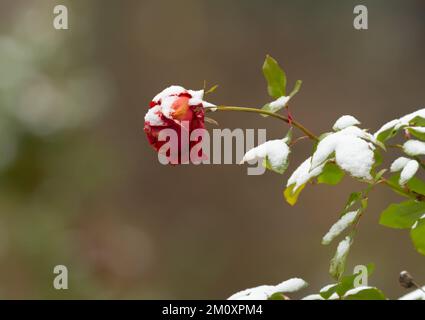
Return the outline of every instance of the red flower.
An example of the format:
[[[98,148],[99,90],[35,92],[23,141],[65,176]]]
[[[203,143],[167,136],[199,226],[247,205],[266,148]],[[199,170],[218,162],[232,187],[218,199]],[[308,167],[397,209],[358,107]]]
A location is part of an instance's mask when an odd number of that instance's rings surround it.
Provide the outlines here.
[[[193,131],[197,129],[204,129],[204,107],[213,107],[213,105],[202,100],[204,94],[203,90],[197,91],[187,90],[179,86],[172,86],[159,93],[150,103],[150,108],[145,117],[144,130],[148,138],[149,142],[157,152],[161,152],[171,164],[177,164],[191,160],[195,162],[204,157],[201,147],[196,157],[198,159],[190,159],[190,152],[194,146],[202,141],[202,135],[195,141],[190,141],[190,136]],[[160,139],[160,132],[165,129],[171,129],[176,133],[177,141]],[[161,149],[167,143],[169,148]],[[171,152],[174,147],[177,152]]]

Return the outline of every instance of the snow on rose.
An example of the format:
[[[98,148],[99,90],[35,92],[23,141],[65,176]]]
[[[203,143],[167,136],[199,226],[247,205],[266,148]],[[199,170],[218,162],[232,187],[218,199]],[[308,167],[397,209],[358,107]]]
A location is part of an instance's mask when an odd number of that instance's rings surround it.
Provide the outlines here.
[[[214,105],[203,100],[204,90],[197,91],[187,90],[180,86],[170,86],[154,97],[150,104],[150,108],[145,116],[144,130],[147,136],[149,142],[156,151],[163,154],[172,164],[177,164],[189,158],[189,154],[196,144],[202,142],[202,136],[200,136],[198,141],[190,141],[189,145],[182,144],[181,140],[182,135],[189,135],[197,129],[203,129],[205,126],[204,113],[205,115],[205,107],[214,107]],[[172,148],[162,151],[162,148],[167,142],[160,138],[161,132],[166,129],[172,130],[177,133],[178,141],[171,141]],[[202,147],[196,155],[202,160]],[[179,152],[172,152],[176,150]]]

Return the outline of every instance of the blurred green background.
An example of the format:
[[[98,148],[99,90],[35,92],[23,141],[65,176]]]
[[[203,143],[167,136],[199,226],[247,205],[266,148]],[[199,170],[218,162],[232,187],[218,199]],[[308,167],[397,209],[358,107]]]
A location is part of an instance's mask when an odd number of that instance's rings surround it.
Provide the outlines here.
[[[351,114],[361,120],[364,127],[374,131],[387,121],[425,106],[425,2],[421,0],[327,1],[240,0],[124,1],[100,0],[58,1],[0,0],[0,298],[87,298],[188,299],[226,298],[236,291],[261,284],[274,284],[294,276],[305,278],[311,286],[295,297],[306,295],[332,281],[328,275],[328,263],[336,248],[320,246],[321,237],[336,219],[349,193],[363,187],[347,177],[339,187],[309,186],[303,193],[296,207],[289,207],[281,196],[287,178],[271,173],[260,176],[247,176],[246,167],[237,165],[168,167],[160,165],[143,132],[143,117],[153,96],[170,84],[180,84],[188,88],[201,89],[205,80],[221,87],[208,99],[215,103],[244,106],[260,106],[269,101],[260,68],[267,52],[275,57],[286,70],[290,87],[297,78],[305,83],[292,105],[294,116],[316,133],[327,131],[341,114]],[[408,269],[419,283],[425,284],[425,258],[415,251],[406,232],[387,229],[378,224],[379,213],[391,202],[401,199],[384,188],[374,190],[348,261],[348,273],[358,264],[376,263],[376,271],[369,283],[379,287],[392,299],[404,294],[397,281],[399,271]],[[268,138],[281,138],[287,129],[280,122],[247,114],[216,113],[215,117],[223,128],[267,128]],[[356,31],[353,27],[353,7],[365,3],[369,10],[369,31]],[[69,30],[63,31],[53,29],[53,6],[64,3],[69,9]],[[52,287],[54,265],[65,264],[69,271],[69,290],[57,291]],[[290,172],[311,152],[311,144],[305,141],[296,145],[291,155]]]

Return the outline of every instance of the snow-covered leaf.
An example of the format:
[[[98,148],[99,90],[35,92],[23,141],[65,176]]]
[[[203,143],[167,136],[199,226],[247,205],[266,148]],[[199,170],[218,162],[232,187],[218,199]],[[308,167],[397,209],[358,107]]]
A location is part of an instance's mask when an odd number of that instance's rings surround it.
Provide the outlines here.
[[[378,140],[384,142],[397,134],[398,131],[405,128],[409,126],[423,126],[425,117],[425,109],[422,109],[406,115],[398,119],[392,120],[382,126],[373,136]]]
[[[330,284],[320,289],[320,293],[319,293],[321,297],[327,300],[328,299],[335,293],[339,285],[339,283],[333,283],[335,284]]]
[[[287,182],[287,187],[284,191],[284,196],[286,200],[289,204],[294,205],[297,201],[300,192],[311,179],[321,174],[324,168],[325,164],[312,169],[311,164],[311,157],[303,162],[291,175]]]
[[[399,183],[400,185],[404,185],[415,175],[419,168],[419,163],[415,160],[410,160],[401,171]]]
[[[382,291],[378,289],[375,287],[364,286],[360,286],[355,288],[354,288],[346,292],[344,296],[344,300],[386,300],[386,298]]]
[[[337,120],[333,126],[333,130],[336,131],[338,131],[347,128],[347,127],[359,125],[360,123],[357,119],[350,115],[344,115]]]
[[[253,288],[247,289],[234,294],[227,300],[265,300],[269,299],[279,293],[282,294],[286,293],[290,293],[298,291],[308,286],[308,283],[302,279],[298,278],[293,278],[279,284],[275,286],[269,285],[264,285]]]
[[[348,236],[346,238],[339,243],[335,254],[331,261],[330,265],[330,269],[329,271],[331,276],[337,280],[341,279],[345,269],[346,261],[350,248],[352,244],[352,237]]]
[[[360,274],[360,270],[359,272],[351,275],[344,276],[340,279],[338,283],[325,286],[320,291],[320,295],[326,299],[338,299],[344,296],[347,291],[354,288],[354,282]],[[366,266],[368,278],[373,274],[375,267],[374,263],[370,263]]]
[[[425,140],[425,127],[408,127],[406,130],[412,135],[421,140]]]
[[[326,300],[319,294],[313,294],[306,296],[301,299],[302,300]]]
[[[313,169],[325,163],[329,160],[334,157],[337,165],[344,170],[348,172],[354,177],[368,180],[372,179],[371,171],[375,161],[375,157],[374,148],[370,141],[374,142],[374,138],[368,133],[366,131],[354,126],[350,126],[331,134],[327,135],[321,140],[319,142],[312,157],[312,161],[311,166]]]
[[[396,127],[399,123],[399,122],[398,118],[389,122],[384,125],[374,134],[375,138],[379,141],[384,142],[393,137],[397,134],[398,130]]]
[[[410,156],[425,155],[425,142],[420,141],[416,140],[409,140],[404,143],[403,148],[404,152]]]
[[[247,162],[256,159],[264,159],[264,166],[268,169],[272,170],[278,173],[283,173],[287,169],[288,163],[288,158],[290,151],[288,146],[283,139],[277,139],[268,141],[256,147],[249,150],[244,156],[241,163]]]
[[[323,238],[322,240],[322,244],[324,245],[328,245],[332,240],[338,236],[345,230],[354,223],[360,212],[361,211],[357,210],[355,211],[351,211],[345,214],[334,224]]]
[[[419,127],[424,127],[425,125],[425,109],[422,109],[418,111],[414,114],[418,114],[415,117],[409,120],[409,124],[412,126]]]
[[[411,292],[410,292],[403,296],[398,299],[401,300],[425,300],[425,286],[420,289],[417,289]]]
[[[298,278],[294,278],[287,280],[275,286],[275,288],[277,292],[286,293],[292,293],[300,290],[308,286],[308,283],[302,279]]]
[[[399,157],[391,164],[390,171],[393,172],[397,172],[402,170],[411,159],[404,157]]]
[[[335,155],[336,163],[344,170],[350,173],[353,177],[360,178],[368,180],[372,180],[371,171],[372,167],[374,163],[374,152],[370,148],[369,144],[365,141],[359,138],[355,137],[347,137],[338,144],[335,151]]]
[[[412,179],[418,170],[419,168],[419,163],[415,160],[403,157],[399,157],[399,158],[395,160],[392,164],[390,168],[391,172],[396,172],[401,171],[399,181],[399,185],[402,186]]]
[[[290,99],[290,97],[288,96],[281,96],[275,100],[263,106],[262,109],[263,110],[275,113],[285,107],[288,103]],[[266,117],[269,115],[262,115]]]

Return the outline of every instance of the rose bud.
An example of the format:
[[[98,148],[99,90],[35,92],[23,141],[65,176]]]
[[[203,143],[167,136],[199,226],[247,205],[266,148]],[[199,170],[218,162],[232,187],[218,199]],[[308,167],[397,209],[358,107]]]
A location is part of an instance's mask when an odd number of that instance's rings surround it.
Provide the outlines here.
[[[189,139],[191,133],[197,129],[204,129],[204,115],[206,107],[213,107],[215,106],[203,100],[204,90],[195,91],[186,89],[180,86],[170,86],[154,97],[150,104],[150,108],[145,116],[144,130],[147,136],[149,142],[156,151],[165,155],[169,163],[175,164],[179,164],[189,159],[190,152],[195,145],[202,142],[202,135],[196,142]],[[160,132],[165,129],[173,129],[177,135],[178,139],[177,145],[171,145],[169,149],[164,152],[161,148],[164,144],[173,142],[159,139]],[[198,159],[191,159],[192,161],[204,158],[201,147],[197,155]],[[172,152],[173,147],[177,147],[177,153]],[[188,141],[183,141],[182,137],[184,135]]]

